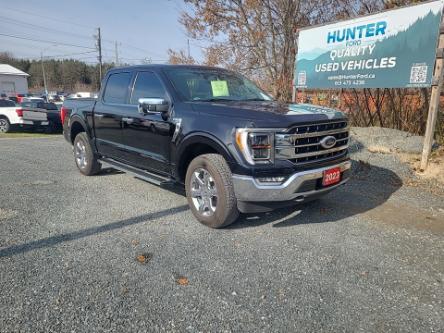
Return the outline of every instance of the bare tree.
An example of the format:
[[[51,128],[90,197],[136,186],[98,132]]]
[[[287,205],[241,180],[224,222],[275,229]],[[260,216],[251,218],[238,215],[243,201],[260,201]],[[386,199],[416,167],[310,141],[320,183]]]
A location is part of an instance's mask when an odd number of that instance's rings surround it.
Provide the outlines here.
[[[279,100],[289,100],[291,96],[291,88],[294,71],[294,64],[297,47],[296,33],[300,28],[312,25],[354,16],[365,11],[365,8],[372,10],[382,1],[372,0],[366,1],[338,0],[207,0],[184,0],[189,8],[182,13],[180,21],[185,27],[192,38],[209,42],[210,46],[205,51],[205,64],[217,65],[236,70],[246,74],[268,90]]]
[[[176,51],[170,49],[166,52],[168,52],[169,59],[168,63],[173,64],[195,64],[196,62],[193,57],[186,55],[184,50]]]
[[[242,72],[269,88],[277,99],[289,99],[291,91],[291,81],[293,73],[295,52],[295,31],[300,27],[308,24],[310,20],[307,14],[315,8],[316,1],[270,0],[234,0],[230,1],[218,0],[208,0],[204,1],[192,0],[184,0],[191,6],[192,10],[182,13],[181,22],[186,28],[191,37],[196,39],[211,41],[211,46],[205,50],[206,64],[218,65]]]

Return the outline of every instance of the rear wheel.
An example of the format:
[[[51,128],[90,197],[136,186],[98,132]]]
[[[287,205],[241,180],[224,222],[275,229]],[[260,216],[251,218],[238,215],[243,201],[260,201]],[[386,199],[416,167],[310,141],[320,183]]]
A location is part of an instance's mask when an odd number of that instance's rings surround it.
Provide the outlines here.
[[[8,133],[11,129],[11,125],[8,119],[6,118],[0,118],[0,133]]]
[[[235,196],[232,181],[232,174],[225,160],[221,155],[215,154],[206,154],[196,157],[190,164],[187,171],[185,183],[187,197],[191,210],[198,221],[207,226],[213,228],[221,228],[227,226],[235,221],[239,214],[237,207],[237,200]]]
[[[87,135],[85,132],[81,132],[75,137],[74,142],[74,155],[76,164],[80,172],[84,175],[89,176],[97,174],[101,169],[101,165],[98,161],[96,155],[95,155]]]

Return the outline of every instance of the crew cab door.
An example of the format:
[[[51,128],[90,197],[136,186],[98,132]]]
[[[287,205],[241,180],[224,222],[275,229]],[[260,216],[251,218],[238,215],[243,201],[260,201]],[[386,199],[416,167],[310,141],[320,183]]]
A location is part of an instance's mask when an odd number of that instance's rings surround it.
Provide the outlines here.
[[[109,75],[105,84],[104,89],[98,101],[95,106],[93,115],[96,144],[99,153],[107,157],[119,160],[125,160],[122,154],[122,150],[124,145],[122,131],[122,119],[126,113],[128,108],[132,108],[128,103],[130,87],[132,76],[132,72],[117,72]]]
[[[161,113],[148,114],[139,112],[138,107],[138,100],[141,98],[162,98],[170,102],[171,100],[160,79],[154,72],[148,71],[141,71],[136,74],[130,99],[131,108],[126,109],[125,115],[123,117],[123,138],[125,145],[127,160],[130,164],[136,167],[165,174],[170,174],[170,146],[172,137],[174,130],[174,126],[168,119],[164,119]]]

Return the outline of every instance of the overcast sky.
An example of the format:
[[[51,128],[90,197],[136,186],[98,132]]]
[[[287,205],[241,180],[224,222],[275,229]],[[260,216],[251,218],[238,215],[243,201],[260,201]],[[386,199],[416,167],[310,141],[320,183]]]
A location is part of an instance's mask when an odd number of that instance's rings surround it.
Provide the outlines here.
[[[42,51],[45,56],[55,56],[60,57],[67,54],[82,53],[71,57],[91,63],[97,62],[97,54],[94,50],[95,44],[93,37],[97,27],[101,28],[103,41],[102,46],[105,61],[115,61],[115,41],[118,41],[118,51],[120,60],[127,63],[136,64],[141,63],[143,58],[151,58],[155,63],[164,62],[168,59],[167,52],[168,48],[187,50],[187,37],[184,29],[177,20],[181,11],[185,8],[182,0],[128,0],[124,1],[86,0],[65,1],[53,0],[26,1],[22,0],[0,0],[0,52],[7,51],[18,57],[31,58],[39,58]],[[198,42],[191,41],[191,55],[198,59],[203,56]],[[40,41],[34,41],[4,36],[5,34]],[[42,41],[47,41],[55,43],[47,43]]]

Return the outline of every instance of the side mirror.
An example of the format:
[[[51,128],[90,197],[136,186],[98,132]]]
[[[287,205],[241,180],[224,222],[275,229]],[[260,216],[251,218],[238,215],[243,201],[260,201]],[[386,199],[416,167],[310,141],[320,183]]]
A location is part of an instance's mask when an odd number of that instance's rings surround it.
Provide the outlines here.
[[[138,101],[138,111],[143,114],[158,114],[166,112],[169,110],[169,102],[162,98],[140,98]]]

